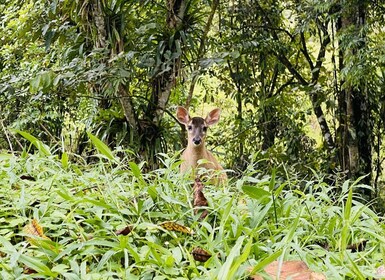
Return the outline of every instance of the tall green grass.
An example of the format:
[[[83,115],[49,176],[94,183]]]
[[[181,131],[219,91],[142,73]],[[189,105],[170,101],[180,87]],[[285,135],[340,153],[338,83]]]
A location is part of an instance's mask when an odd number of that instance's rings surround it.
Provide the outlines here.
[[[227,185],[218,187],[206,185],[204,192],[209,204],[209,215],[202,221],[194,214],[192,202],[192,180],[178,173],[179,163],[177,159],[161,155],[163,167],[150,173],[143,172],[143,165],[125,160],[119,160],[109,148],[97,146],[102,144],[93,142],[101,155],[91,164],[71,162],[66,156],[59,157],[47,152],[16,156],[4,153],[0,157],[0,273],[2,279],[169,279],[248,279],[250,268],[254,274],[274,260],[303,260],[313,270],[325,274],[328,279],[370,279],[375,277],[376,268],[383,264],[385,238],[383,220],[355,195],[355,190],[364,187],[357,182],[346,181],[340,186],[331,186],[319,180],[302,180],[296,176],[282,178],[275,174],[261,174],[251,166],[240,179],[231,179]],[[49,240],[41,240],[38,245],[30,245],[22,228],[33,219],[38,220]],[[190,228],[195,232],[191,234],[167,230],[159,225],[166,221],[172,221]],[[213,255],[205,263],[194,260],[191,251],[198,246]],[[359,244],[366,239],[365,247],[357,251],[351,248],[353,244]],[[127,235],[118,234],[117,231],[128,226],[133,230]]]

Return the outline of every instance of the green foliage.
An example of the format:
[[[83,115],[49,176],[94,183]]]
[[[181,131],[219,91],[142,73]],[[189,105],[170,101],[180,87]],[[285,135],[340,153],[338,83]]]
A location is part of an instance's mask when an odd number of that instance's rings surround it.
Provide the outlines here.
[[[1,71],[0,78],[0,116],[6,127],[27,131],[48,143],[57,144],[64,137],[69,151],[81,154],[84,150],[85,131],[89,131],[96,135],[111,146],[136,149],[138,157],[154,165],[155,153],[166,152],[176,141],[167,141],[168,136],[165,129],[169,127],[169,123],[156,114],[163,115],[168,98],[160,113],[156,112],[158,100],[167,88],[171,88],[176,82],[168,78],[173,75],[180,77],[182,57],[185,61],[194,60],[197,52],[197,45],[208,8],[207,4],[200,1],[185,1],[182,6],[183,21],[173,27],[173,21],[179,21],[176,7],[166,1],[109,1],[105,2],[55,1],[38,0],[32,6],[30,2],[10,1],[0,5],[1,23],[4,28],[0,32],[1,43],[0,52]],[[15,149],[16,143],[1,134],[1,147],[10,146]],[[129,106],[135,123],[128,123],[127,106]],[[122,105],[122,96],[130,97],[130,101],[125,104],[126,108]],[[69,127],[72,128],[71,135],[67,135]]]
[[[88,133],[87,132],[88,136],[93,144],[99,152],[100,154],[104,156],[111,161],[112,161],[115,159],[113,154],[112,152],[107,145],[100,140],[96,137],[90,133]]]
[[[44,154],[16,156],[5,154],[0,155],[0,180],[2,187],[0,191],[0,253],[1,257],[0,274],[3,279],[27,277],[66,279],[103,279],[110,278],[150,279],[247,279],[249,266],[254,274],[274,260],[302,259],[311,269],[324,273],[328,279],[364,278],[373,276],[382,259],[385,229],[380,218],[355,195],[355,190],[364,187],[357,182],[345,182],[339,187],[332,187],[319,180],[304,180],[292,175],[284,179],[273,172],[271,176],[265,176],[250,166],[240,178],[220,187],[206,185],[204,191],[209,204],[209,215],[201,222],[193,212],[191,180],[179,174],[179,162],[165,155],[161,156],[162,168],[148,173],[143,173],[143,164],[117,159],[111,151],[92,138],[103,159],[93,164],[81,164]],[[35,218],[44,229],[44,233],[48,238],[36,244],[30,244],[23,228]],[[160,226],[164,221],[174,221],[193,230],[192,234],[170,231]],[[203,248],[213,256],[206,262],[201,263],[193,259],[191,252],[196,247]],[[358,251],[350,250],[350,244],[357,244],[366,239],[366,245]],[[125,227],[131,228],[129,234],[118,234]]]
[[[0,107],[0,148],[20,151],[24,145],[10,131],[26,131],[50,146],[60,147],[70,157],[74,154],[86,156],[91,153],[87,131],[99,138],[111,149],[130,150],[138,163],[145,161],[149,170],[160,166],[157,154],[182,149],[177,121],[171,117],[176,106],[188,104],[194,109],[203,111],[206,106],[219,106],[223,109],[222,122],[210,132],[209,147],[215,149],[225,166],[241,174],[250,164],[259,163],[258,168],[268,173],[278,165],[280,175],[284,173],[283,165],[306,176],[313,170],[322,174],[349,171],[347,149],[354,151],[356,147],[347,147],[347,143],[354,143],[361,148],[357,157],[358,172],[345,172],[355,178],[365,174],[377,172],[377,177],[372,176],[378,195],[381,191],[383,154],[383,100],[384,82],[382,70],[385,58],[382,46],[384,41],[382,6],[366,1],[341,4],[337,1],[266,1],[262,3],[249,1],[225,2],[188,0],[168,1],[56,1],[38,0],[33,2],[12,0],[0,4]],[[351,94],[356,115],[345,111],[345,91],[356,90],[356,94]],[[341,19],[360,14],[358,8],[365,17],[341,28]]]
[[[32,135],[26,132],[18,130],[15,131],[22,136],[38,149],[39,152],[43,155],[47,156],[51,155],[51,154],[48,147],[35,137]]]

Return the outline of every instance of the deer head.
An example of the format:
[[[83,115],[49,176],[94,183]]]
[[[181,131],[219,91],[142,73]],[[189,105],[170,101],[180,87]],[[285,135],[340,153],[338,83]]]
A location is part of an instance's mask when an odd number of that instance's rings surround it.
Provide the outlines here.
[[[207,115],[205,119],[201,117],[195,117],[191,118],[187,110],[183,107],[177,107],[177,118],[180,123],[185,125],[188,135],[188,145],[195,147],[203,146],[204,148],[205,139],[207,132],[208,127],[215,124],[219,121],[220,115],[220,109],[217,108],[213,110]]]

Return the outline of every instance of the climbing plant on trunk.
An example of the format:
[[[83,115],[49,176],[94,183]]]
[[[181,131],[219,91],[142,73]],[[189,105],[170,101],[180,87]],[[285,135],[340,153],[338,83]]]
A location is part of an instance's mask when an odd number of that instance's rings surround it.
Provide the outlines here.
[[[337,32],[339,32],[339,67],[341,75],[340,84],[340,90],[338,98],[339,110],[339,122],[338,149],[341,167],[343,171],[347,171],[349,177],[356,178],[365,175],[367,177],[362,180],[370,185],[372,172],[372,136],[373,124],[371,113],[372,108],[369,99],[370,92],[369,92],[367,81],[368,76],[365,75],[365,69],[367,64],[366,33],[366,15],[368,7],[368,1],[353,1],[348,4],[342,5],[340,15],[337,21]],[[366,193],[370,196],[370,191]]]

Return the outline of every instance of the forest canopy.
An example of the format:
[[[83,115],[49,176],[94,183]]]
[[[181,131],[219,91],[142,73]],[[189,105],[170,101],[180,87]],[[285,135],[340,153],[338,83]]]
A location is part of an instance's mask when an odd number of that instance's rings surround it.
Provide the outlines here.
[[[0,149],[16,152],[23,150],[27,142],[18,136],[16,131],[28,132],[60,153],[77,154],[87,157],[91,152],[87,132],[94,134],[111,147],[139,162],[145,162],[149,171],[159,167],[159,153],[173,154],[185,145],[183,131],[175,120],[175,107],[181,104],[197,115],[204,115],[210,108],[219,107],[223,110],[221,123],[211,130],[208,144],[227,169],[234,170],[234,176],[252,162],[258,162],[261,170],[270,170],[274,166],[289,166],[292,172],[304,175],[314,172],[330,177],[332,181],[340,177],[357,179],[362,176],[365,183],[374,186],[373,192],[363,191],[369,197],[377,197],[383,183],[385,97],[384,61],[384,4],[380,1],[218,1],[177,0],[155,1],[94,0],[80,1],[24,1],[0,1],[1,26],[0,33],[0,112],[1,116]]]

